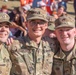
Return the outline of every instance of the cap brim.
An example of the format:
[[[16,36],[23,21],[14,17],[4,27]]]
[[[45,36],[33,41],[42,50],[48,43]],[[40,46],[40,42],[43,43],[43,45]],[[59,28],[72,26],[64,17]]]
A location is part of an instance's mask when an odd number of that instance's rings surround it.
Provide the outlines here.
[[[71,25],[67,25],[64,24],[60,25],[54,28],[56,29],[64,27],[70,28],[74,28],[75,27]]]
[[[31,20],[38,19],[43,20],[47,22],[48,22],[48,20],[41,17],[31,17],[26,20]]]
[[[13,24],[9,21],[0,21],[1,22],[5,22],[10,24],[8,25],[12,25]]]

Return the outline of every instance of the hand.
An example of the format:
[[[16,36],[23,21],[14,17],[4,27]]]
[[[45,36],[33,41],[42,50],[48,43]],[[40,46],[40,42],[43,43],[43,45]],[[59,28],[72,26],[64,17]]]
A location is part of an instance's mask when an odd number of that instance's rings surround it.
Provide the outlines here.
[[[13,28],[17,28],[18,26],[15,22],[11,22],[12,25],[9,27]]]
[[[11,37],[7,39],[6,44],[7,45],[11,45],[13,43],[14,39],[14,38]]]

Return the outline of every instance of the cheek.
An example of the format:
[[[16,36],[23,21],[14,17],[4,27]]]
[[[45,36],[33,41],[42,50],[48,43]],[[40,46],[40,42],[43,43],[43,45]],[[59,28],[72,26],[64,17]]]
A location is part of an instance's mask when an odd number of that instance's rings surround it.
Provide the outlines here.
[[[75,37],[76,35],[76,33],[74,31],[70,33],[71,38],[72,37]]]
[[[8,29],[6,30],[8,34],[10,34],[10,30]]]
[[[56,37],[60,40],[61,36],[62,36],[61,33],[57,32],[55,32]]]

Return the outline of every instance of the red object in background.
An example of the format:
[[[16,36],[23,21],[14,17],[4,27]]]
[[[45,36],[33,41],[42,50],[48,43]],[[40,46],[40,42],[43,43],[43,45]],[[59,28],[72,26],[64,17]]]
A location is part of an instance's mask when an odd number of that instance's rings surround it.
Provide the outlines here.
[[[31,4],[29,3],[33,2],[33,0],[20,0],[21,7],[22,6],[23,6],[27,4]]]
[[[53,12],[51,11],[50,7],[51,3],[55,0],[43,0],[46,4],[46,8],[48,13],[49,13],[51,16]]]

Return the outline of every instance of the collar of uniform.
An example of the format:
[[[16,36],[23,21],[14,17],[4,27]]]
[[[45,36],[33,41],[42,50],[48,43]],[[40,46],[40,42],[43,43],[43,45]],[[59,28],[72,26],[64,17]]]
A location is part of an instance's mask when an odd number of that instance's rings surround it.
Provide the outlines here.
[[[3,43],[1,49],[1,50],[0,54],[1,52],[2,59],[7,58],[9,58],[9,55],[7,50],[4,45]]]
[[[66,59],[68,61],[74,58],[76,58],[76,44],[75,44],[72,50],[69,54]],[[54,56],[54,58],[60,59],[64,59],[66,56],[62,50],[61,51],[61,47],[60,49]]]
[[[54,56],[54,58],[60,59],[64,59],[65,57],[65,55],[61,49],[61,47],[59,51],[58,49],[58,51]]]
[[[67,60],[70,60],[74,58],[76,58],[76,42],[71,52],[68,56],[69,59]]]
[[[38,49],[41,44],[42,40],[40,42],[39,46],[32,40],[30,39],[28,35],[24,37],[24,39],[26,43],[25,42],[26,47],[27,47],[31,48],[29,47],[34,48]]]

